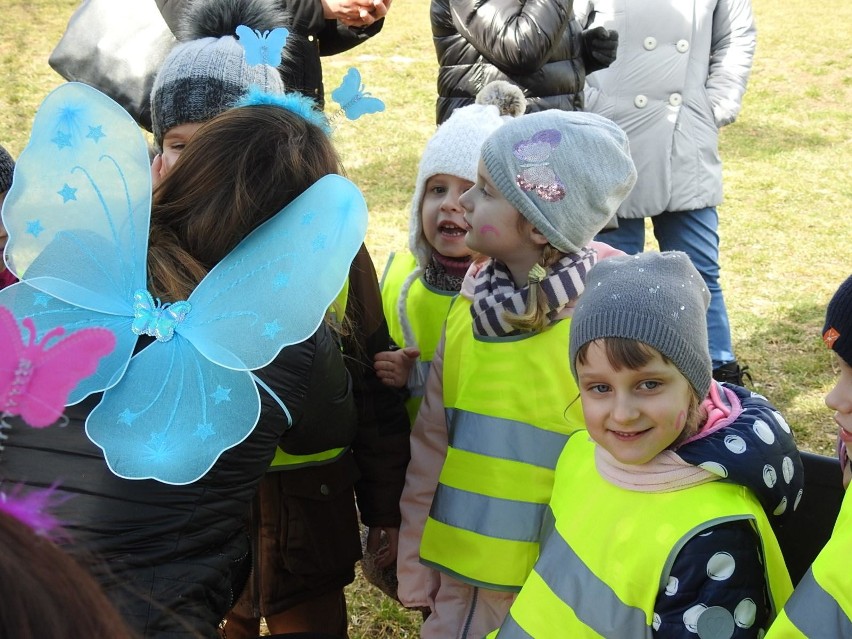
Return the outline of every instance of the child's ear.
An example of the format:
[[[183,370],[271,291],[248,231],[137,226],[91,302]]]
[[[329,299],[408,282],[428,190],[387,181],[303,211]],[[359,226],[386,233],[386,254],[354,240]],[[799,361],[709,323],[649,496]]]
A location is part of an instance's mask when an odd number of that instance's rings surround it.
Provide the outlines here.
[[[549,240],[535,227],[531,225],[529,231],[529,235],[534,244],[542,246],[549,244]]]

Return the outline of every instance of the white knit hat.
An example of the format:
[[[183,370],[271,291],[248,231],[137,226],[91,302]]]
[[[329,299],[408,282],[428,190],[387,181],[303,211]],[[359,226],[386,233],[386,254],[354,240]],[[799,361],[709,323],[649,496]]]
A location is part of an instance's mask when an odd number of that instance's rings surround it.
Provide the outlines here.
[[[423,274],[431,258],[432,248],[423,234],[421,210],[426,181],[435,175],[444,174],[474,182],[476,179],[481,147],[487,137],[506,122],[522,114],[526,107],[526,99],[518,87],[506,81],[496,81],[488,84],[478,93],[475,104],[454,110],[450,118],[441,125],[426,144],[420,160],[411,207],[409,233],[409,249],[416,259],[417,267],[406,279],[401,289],[397,307],[407,346],[416,346],[405,309],[408,291],[412,283]]]

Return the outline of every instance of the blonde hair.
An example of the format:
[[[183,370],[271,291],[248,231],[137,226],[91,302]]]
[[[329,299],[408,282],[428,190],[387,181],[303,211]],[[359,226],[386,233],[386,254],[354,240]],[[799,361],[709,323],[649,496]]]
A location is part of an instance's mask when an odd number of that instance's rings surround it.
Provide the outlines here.
[[[523,331],[539,331],[544,329],[551,323],[547,315],[554,309],[550,308],[547,297],[541,286],[541,279],[530,280],[529,291],[525,311],[519,314],[504,311],[504,319],[512,328]],[[543,248],[537,264],[545,270],[567,255],[548,243]],[[518,231],[524,231],[533,227],[532,223],[523,216],[518,214]]]

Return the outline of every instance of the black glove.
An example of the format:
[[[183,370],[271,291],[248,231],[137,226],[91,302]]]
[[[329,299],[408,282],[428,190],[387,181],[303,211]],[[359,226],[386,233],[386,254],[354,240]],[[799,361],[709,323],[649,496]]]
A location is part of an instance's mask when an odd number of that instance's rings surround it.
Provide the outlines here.
[[[618,42],[618,33],[614,30],[607,30],[603,25],[583,32],[583,57],[586,74],[609,67],[615,61]]]

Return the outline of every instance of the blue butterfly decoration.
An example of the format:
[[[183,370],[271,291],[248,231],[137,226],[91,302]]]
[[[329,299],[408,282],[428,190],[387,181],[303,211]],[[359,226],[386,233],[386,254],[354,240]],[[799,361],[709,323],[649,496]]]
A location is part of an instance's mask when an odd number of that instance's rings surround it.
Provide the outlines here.
[[[186,485],[204,476],[223,452],[244,440],[254,428],[261,412],[258,384],[267,389],[251,372],[271,362],[282,348],[312,336],[346,280],[349,265],[366,236],[367,206],[356,186],[341,176],[327,175],[249,235],[205,277],[187,299],[162,305],[147,290],[147,249],[151,200],[151,181],[147,144],[136,123],[117,103],[89,86],[69,82],[48,95],[36,115],[30,142],[18,158],[15,179],[2,211],[8,233],[7,262],[21,281],[0,291],[0,302],[19,318],[32,317],[39,338],[61,325],[68,331],[99,325],[116,333],[116,349],[102,360],[95,374],[81,381],[69,395],[69,406],[103,390],[103,398],[86,420],[86,435],[103,450],[110,469],[119,477]],[[136,353],[138,335],[150,335],[157,338]]]
[[[261,32],[244,25],[238,25],[235,31],[241,44],[245,48],[246,63],[251,66],[265,64],[275,67],[280,66],[282,59],[282,51],[289,33],[288,29],[281,27]]]
[[[346,117],[350,120],[354,120],[364,115],[384,111],[385,107],[383,101],[366,92],[362,83],[360,72],[354,67],[348,70],[340,86],[332,91],[332,99],[338,103]]]

